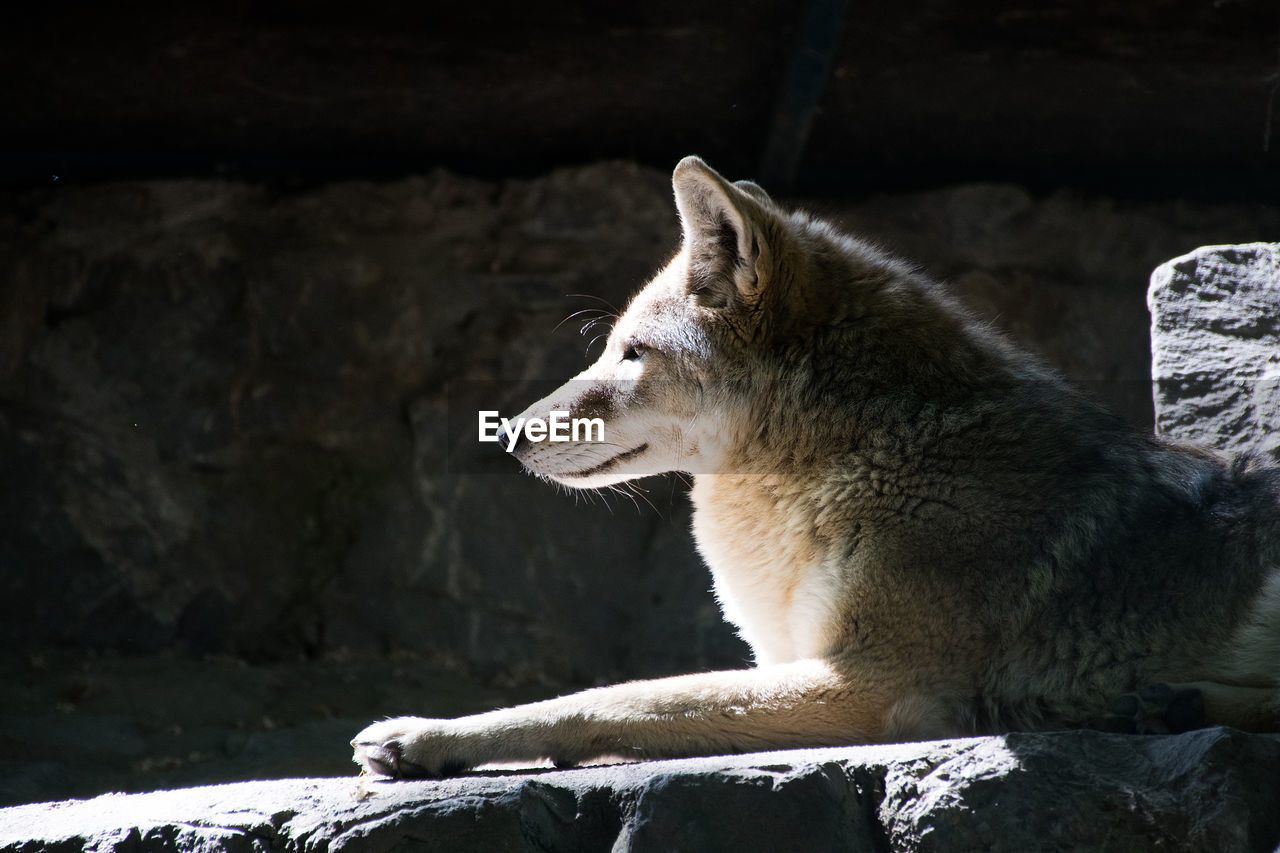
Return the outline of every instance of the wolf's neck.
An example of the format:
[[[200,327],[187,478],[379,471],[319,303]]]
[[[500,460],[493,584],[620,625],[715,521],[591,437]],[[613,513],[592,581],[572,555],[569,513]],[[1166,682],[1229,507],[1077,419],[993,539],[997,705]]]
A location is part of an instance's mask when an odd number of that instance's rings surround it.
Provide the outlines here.
[[[793,479],[754,475],[697,475],[693,484],[694,534],[700,551],[712,572],[715,592],[725,616],[750,646],[759,665],[823,656],[839,630],[836,608],[840,600],[834,580],[822,567],[829,563],[827,548],[817,533],[813,501],[805,483]]]

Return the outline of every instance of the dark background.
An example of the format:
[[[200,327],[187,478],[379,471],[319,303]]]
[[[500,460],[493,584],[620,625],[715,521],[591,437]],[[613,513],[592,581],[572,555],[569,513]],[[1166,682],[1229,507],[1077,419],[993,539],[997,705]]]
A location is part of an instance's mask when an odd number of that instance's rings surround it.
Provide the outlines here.
[[[404,3],[48,3],[7,10],[0,31],[0,654],[0,802],[288,773],[345,773],[346,740],[370,719],[392,713],[457,714],[593,683],[747,663],[746,649],[721,622],[688,533],[689,507],[678,478],[651,480],[645,501],[566,494],[495,462],[492,474],[459,469],[446,425],[480,396],[513,413],[532,399],[529,382],[562,380],[587,363],[573,311],[623,301],[675,250],[679,235],[667,177],[678,158],[696,152],[731,178],[749,177],[917,260],[983,314],[1146,429],[1151,421],[1145,289],[1153,266],[1203,244],[1277,239],[1280,229],[1280,10],[1273,2],[1008,3],[943,1],[914,3]]]
[[[8,11],[0,40],[4,176],[19,180],[226,174],[266,179],[404,175],[441,167],[489,177],[532,176],[563,165],[622,158],[664,169],[694,151],[733,175],[758,172],[776,121],[813,100],[818,108],[797,173],[801,190],[824,193],[1000,178],[1046,187],[1067,183],[1123,194],[1269,197],[1276,190],[1277,9],[1266,0],[1148,0],[1144,2],[903,2],[815,3],[811,32],[804,27],[809,4],[781,2],[577,2],[444,4],[427,2],[156,2],[21,4]],[[820,67],[830,41],[830,75],[802,69]],[[799,57],[802,74],[789,84],[787,69]]]

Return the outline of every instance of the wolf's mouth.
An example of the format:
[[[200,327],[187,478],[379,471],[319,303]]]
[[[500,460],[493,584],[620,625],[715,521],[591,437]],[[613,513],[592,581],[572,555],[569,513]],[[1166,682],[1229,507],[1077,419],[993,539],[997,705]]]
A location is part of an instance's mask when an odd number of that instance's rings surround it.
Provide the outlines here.
[[[623,452],[593,467],[563,476],[578,477],[586,477],[605,472],[620,463],[637,456],[648,449],[648,444],[644,443],[634,448]]]

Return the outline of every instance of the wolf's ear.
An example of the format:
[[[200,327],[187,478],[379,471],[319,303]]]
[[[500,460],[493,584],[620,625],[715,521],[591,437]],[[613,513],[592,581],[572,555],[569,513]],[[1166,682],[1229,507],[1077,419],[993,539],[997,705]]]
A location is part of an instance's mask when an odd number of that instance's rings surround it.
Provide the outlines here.
[[[768,205],[774,204],[773,200],[763,188],[755,182],[747,180],[734,181],[733,186],[751,196],[763,204]]]
[[[673,184],[690,263],[690,290],[705,307],[725,307],[756,296],[761,286],[758,263],[765,248],[763,224],[769,215],[764,206],[770,202],[763,190],[751,182],[730,183],[697,157],[686,157],[677,166],[673,175]]]

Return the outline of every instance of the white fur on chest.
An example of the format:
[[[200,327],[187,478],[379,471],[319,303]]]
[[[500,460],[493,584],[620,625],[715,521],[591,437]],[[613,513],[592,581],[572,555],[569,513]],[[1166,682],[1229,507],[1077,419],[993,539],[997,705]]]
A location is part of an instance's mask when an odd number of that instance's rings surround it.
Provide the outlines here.
[[[838,633],[835,624],[841,592],[840,573],[816,542],[806,518],[785,500],[766,489],[750,488],[745,478],[709,475],[697,476],[692,494],[695,508],[693,531],[700,551],[712,571],[715,591],[725,618],[736,626],[741,637],[751,646],[758,666],[824,656]]]

